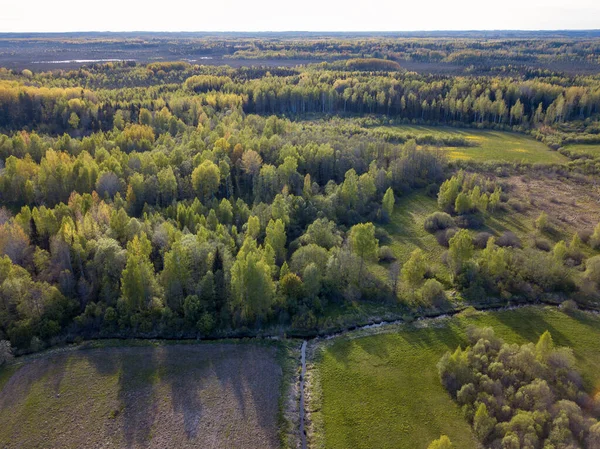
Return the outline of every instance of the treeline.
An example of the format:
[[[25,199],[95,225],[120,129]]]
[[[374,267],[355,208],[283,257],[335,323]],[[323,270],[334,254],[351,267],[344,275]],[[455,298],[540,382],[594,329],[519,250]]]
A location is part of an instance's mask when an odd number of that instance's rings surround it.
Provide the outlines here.
[[[394,118],[425,122],[470,125],[532,128],[542,126],[555,126],[592,117],[600,112],[600,85],[597,80],[573,78],[541,79],[524,81],[508,78],[492,78],[462,77],[450,78],[423,76],[415,74],[389,74],[377,72],[368,76],[360,72],[308,71],[292,76],[267,76],[257,79],[237,79],[233,70],[228,72],[233,76],[217,75],[211,68],[206,75],[194,75],[186,78],[185,83],[160,85],[149,88],[130,88],[94,91],[84,89],[35,87],[22,80],[0,82],[0,124],[5,129],[31,128],[54,133],[71,132],[88,133],[93,130],[112,130],[118,112],[122,111],[125,121],[138,122],[141,108],[157,113],[163,109],[187,125],[197,125],[200,105],[220,109],[240,104],[246,113],[297,115],[313,113],[332,114],[383,114]]]

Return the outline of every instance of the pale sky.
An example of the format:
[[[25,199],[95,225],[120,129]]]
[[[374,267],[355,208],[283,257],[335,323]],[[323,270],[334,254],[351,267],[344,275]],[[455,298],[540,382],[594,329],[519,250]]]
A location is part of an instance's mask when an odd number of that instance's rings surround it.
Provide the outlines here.
[[[366,1],[316,0],[287,1],[283,0],[221,0],[205,1],[169,0],[165,1],[139,0],[0,0],[0,32],[128,31],[385,31],[518,29],[523,30],[574,29],[600,29],[600,0],[514,0],[492,1],[470,0],[370,0]]]

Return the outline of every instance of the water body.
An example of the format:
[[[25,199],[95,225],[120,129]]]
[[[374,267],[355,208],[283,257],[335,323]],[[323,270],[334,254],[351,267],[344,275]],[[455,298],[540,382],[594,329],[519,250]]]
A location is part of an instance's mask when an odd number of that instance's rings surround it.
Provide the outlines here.
[[[110,62],[115,62],[126,61],[128,62],[137,60],[133,59],[125,59],[108,58],[104,59],[81,59],[65,60],[43,61],[32,61],[31,64],[57,64],[86,63]]]

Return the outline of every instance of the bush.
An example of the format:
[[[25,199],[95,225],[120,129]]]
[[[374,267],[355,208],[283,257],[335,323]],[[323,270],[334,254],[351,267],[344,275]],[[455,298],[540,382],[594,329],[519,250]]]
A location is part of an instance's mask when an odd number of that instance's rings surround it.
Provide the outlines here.
[[[379,248],[379,252],[378,256],[380,261],[387,262],[391,262],[396,260],[396,258],[392,250],[389,246],[382,246]]]
[[[587,230],[581,230],[577,232],[578,235],[580,239],[583,243],[589,243],[591,237],[593,233],[593,231],[589,229],[585,229]]]
[[[508,205],[515,211],[521,213],[527,210],[528,206],[524,203],[520,201],[513,198],[512,198],[508,200]]]
[[[379,242],[381,244],[385,244],[391,242],[391,238],[389,234],[385,229],[376,226],[375,231],[375,237]]]
[[[485,222],[483,215],[479,213],[473,213],[471,214],[467,214],[457,217],[455,221],[457,226],[462,228],[475,229],[481,228]]]
[[[457,229],[453,228],[448,228],[450,229],[440,231],[436,233],[436,238],[439,244],[447,248],[449,247],[449,243],[450,239],[456,235],[457,231]]]
[[[490,233],[488,232],[478,232],[473,239],[473,243],[476,248],[480,249],[484,249],[487,245],[488,239],[494,236]]]
[[[431,184],[427,185],[425,192],[427,196],[433,198],[437,198],[438,193],[440,188],[438,184],[432,183],[434,184]]]
[[[421,290],[422,300],[427,303],[432,305],[439,306],[446,300],[445,292],[442,284],[438,281],[434,279],[428,279],[423,286]]]
[[[578,306],[576,302],[573,300],[569,299],[561,303],[559,307],[562,310],[566,313],[572,312],[578,310]]]
[[[444,212],[436,212],[426,217],[424,223],[424,227],[427,232],[432,233],[454,227],[455,225],[454,219],[448,214]]]
[[[521,248],[522,246],[520,239],[511,231],[506,231],[500,236],[496,242],[497,245],[501,247],[506,247]]]
[[[539,237],[535,237],[535,239],[534,243],[536,248],[542,251],[548,252],[552,249],[552,245],[551,242],[546,239]]]

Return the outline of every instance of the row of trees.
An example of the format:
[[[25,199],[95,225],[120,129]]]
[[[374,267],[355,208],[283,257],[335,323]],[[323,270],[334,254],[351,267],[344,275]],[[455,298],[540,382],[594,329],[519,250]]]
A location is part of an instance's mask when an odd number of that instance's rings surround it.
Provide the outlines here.
[[[383,114],[404,119],[450,123],[535,127],[585,119],[600,111],[600,86],[594,78],[559,76],[548,78],[518,79],[503,77],[460,77],[448,78],[412,73],[383,73],[345,72],[330,70],[306,70],[300,73],[283,73],[279,76],[248,77],[245,69],[224,69],[184,66],[168,72],[190,75],[184,82],[141,88],[123,88],[95,91],[85,88],[90,82],[77,87],[45,87],[55,79],[42,76],[35,84],[28,77],[15,77],[15,81],[0,81],[0,121],[6,129],[20,129],[26,127],[58,133],[66,132],[85,134],[95,130],[109,130],[114,127],[121,128],[128,122],[152,123],[156,133],[170,132],[174,135],[184,129],[183,124],[197,126],[203,107],[220,108],[238,105],[247,113],[299,115],[309,113],[360,113]],[[106,77],[107,68],[98,68],[89,72],[89,77]],[[132,67],[124,70],[138,70]]]

